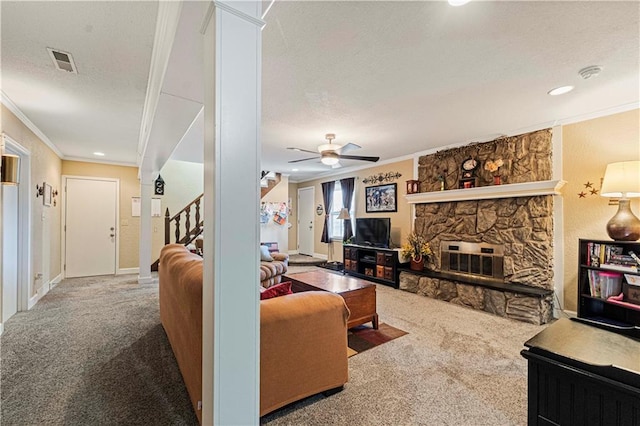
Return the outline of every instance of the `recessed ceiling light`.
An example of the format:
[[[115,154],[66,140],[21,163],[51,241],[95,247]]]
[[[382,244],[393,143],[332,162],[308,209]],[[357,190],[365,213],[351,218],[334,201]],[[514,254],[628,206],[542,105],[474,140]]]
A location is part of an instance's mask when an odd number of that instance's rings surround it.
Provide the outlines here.
[[[471,1],[469,0],[448,0],[448,3],[452,6],[461,6],[466,4]]]
[[[291,170],[295,172],[298,171],[300,170],[297,168],[294,168]]]
[[[101,152],[94,152],[93,155],[98,156],[105,156],[105,153]]]
[[[573,90],[575,86],[563,86],[552,89],[548,93],[549,95],[554,96],[561,95],[569,92]]]

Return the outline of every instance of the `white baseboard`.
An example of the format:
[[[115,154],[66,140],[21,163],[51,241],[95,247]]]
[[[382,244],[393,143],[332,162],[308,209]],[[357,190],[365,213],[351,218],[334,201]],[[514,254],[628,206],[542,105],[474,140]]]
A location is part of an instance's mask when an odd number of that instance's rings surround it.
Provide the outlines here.
[[[287,252],[290,256],[291,255],[299,254],[299,251],[297,250],[290,250]]]
[[[137,267],[133,267],[135,268],[121,268],[117,270],[116,275],[136,274],[140,273],[139,272],[139,268]]]
[[[328,255],[325,254],[313,253],[313,257],[316,258],[322,259],[324,260],[328,260]]]
[[[37,291],[35,295],[29,299],[27,309],[29,310],[34,306],[35,306],[37,302],[49,292],[51,287],[51,283],[47,282],[42,285]]]
[[[52,279],[49,285],[49,289],[52,289],[60,283],[62,279],[62,274],[58,274],[53,280]]]
[[[148,277],[142,277],[138,276],[138,283],[141,284],[150,284],[158,280],[153,278],[155,277],[150,276]]]

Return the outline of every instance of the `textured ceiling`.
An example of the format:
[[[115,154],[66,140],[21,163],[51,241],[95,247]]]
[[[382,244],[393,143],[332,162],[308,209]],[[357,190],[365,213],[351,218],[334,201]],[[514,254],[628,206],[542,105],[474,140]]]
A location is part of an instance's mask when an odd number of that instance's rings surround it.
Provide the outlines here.
[[[2,90],[16,105],[58,148],[67,157],[95,159],[93,151],[103,151],[107,161],[135,164],[141,119],[146,92],[158,5],[155,1],[118,2],[114,1],[63,2],[1,1],[1,16]],[[77,75],[55,69],[46,47],[63,50],[72,54],[78,70]]]
[[[445,2],[276,2],[269,13],[263,35],[263,169],[287,171],[293,167],[285,161],[304,158],[307,154],[285,150],[288,145],[314,150],[328,132],[337,133],[336,143],[355,142],[363,147],[353,154],[379,156],[386,159],[453,144],[491,139],[497,136],[551,125],[557,121],[633,103],[639,101],[640,9],[637,2],[472,2],[463,7],[451,7]],[[299,172],[291,172],[294,181],[331,169],[317,162],[296,163]],[[591,65],[602,65],[601,76],[584,81],[578,74],[579,69]],[[575,91],[563,96],[551,97],[546,92],[560,85],[576,85]],[[343,161],[345,166],[365,163]]]
[[[363,148],[350,154],[379,156],[384,160],[426,150],[520,133],[566,121],[638,106],[640,95],[640,9],[637,2],[530,2],[474,1],[462,7],[452,7],[443,1],[415,2],[361,2],[276,1],[266,18],[267,25],[263,31],[263,123],[262,127],[263,169],[290,173],[294,182],[332,170],[315,160],[296,164],[298,172],[286,161],[303,158],[306,154],[285,149],[292,146],[313,150],[324,141],[325,133],[337,133],[336,143],[355,142]],[[2,90],[32,120],[67,157],[94,159],[92,151],[105,151],[105,160],[135,164],[158,7],[157,2],[14,2],[2,1]],[[172,96],[196,101],[202,82],[171,77],[193,75],[200,62],[181,60],[193,54],[178,36],[174,45],[175,61],[185,66],[167,71]],[[182,159],[201,162],[202,138],[197,119],[175,153]],[[79,72],[78,76],[55,70],[45,47],[56,48],[73,53]],[[590,64],[604,67],[600,76],[586,80],[580,78],[577,71]],[[551,88],[569,84],[577,86],[571,93],[553,98],[546,94]],[[345,168],[371,164],[343,160]]]

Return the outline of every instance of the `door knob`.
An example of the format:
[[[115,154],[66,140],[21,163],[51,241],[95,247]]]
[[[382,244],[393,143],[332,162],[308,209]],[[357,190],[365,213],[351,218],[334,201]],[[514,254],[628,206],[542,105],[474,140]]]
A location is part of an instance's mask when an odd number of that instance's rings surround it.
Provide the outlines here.
[[[111,233],[113,234],[110,234],[110,237],[113,237],[111,238],[115,237],[115,234]]]
[[[114,227],[110,227],[110,230],[113,231],[116,229]]]

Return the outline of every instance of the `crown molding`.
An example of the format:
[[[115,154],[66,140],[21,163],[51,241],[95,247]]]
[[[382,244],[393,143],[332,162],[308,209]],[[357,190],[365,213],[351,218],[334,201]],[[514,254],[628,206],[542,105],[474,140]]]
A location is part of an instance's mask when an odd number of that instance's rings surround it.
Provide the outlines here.
[[[182,2],[176,1],[159,1],[158,15],[155,33],[146,95],[140,127],[136,164],[141,165],[144,157],[161,93],[163,84],[180,18],[182,6]]]
[[[1,97],[0,100],[3,105],[8,109],[30,130],[61,159],[65,158],[61,151],[57,147],[12,101],[4,92],[0,90]]]
[[[122,162],[105,160],[91,159],[79,157],[73,157],[67,156],[62,159],[65,161],[72,161],[88,163],[92,163],[105,165],[120,166],[129,167],[133,167],[138,168],[137,164],[133,162]]]

